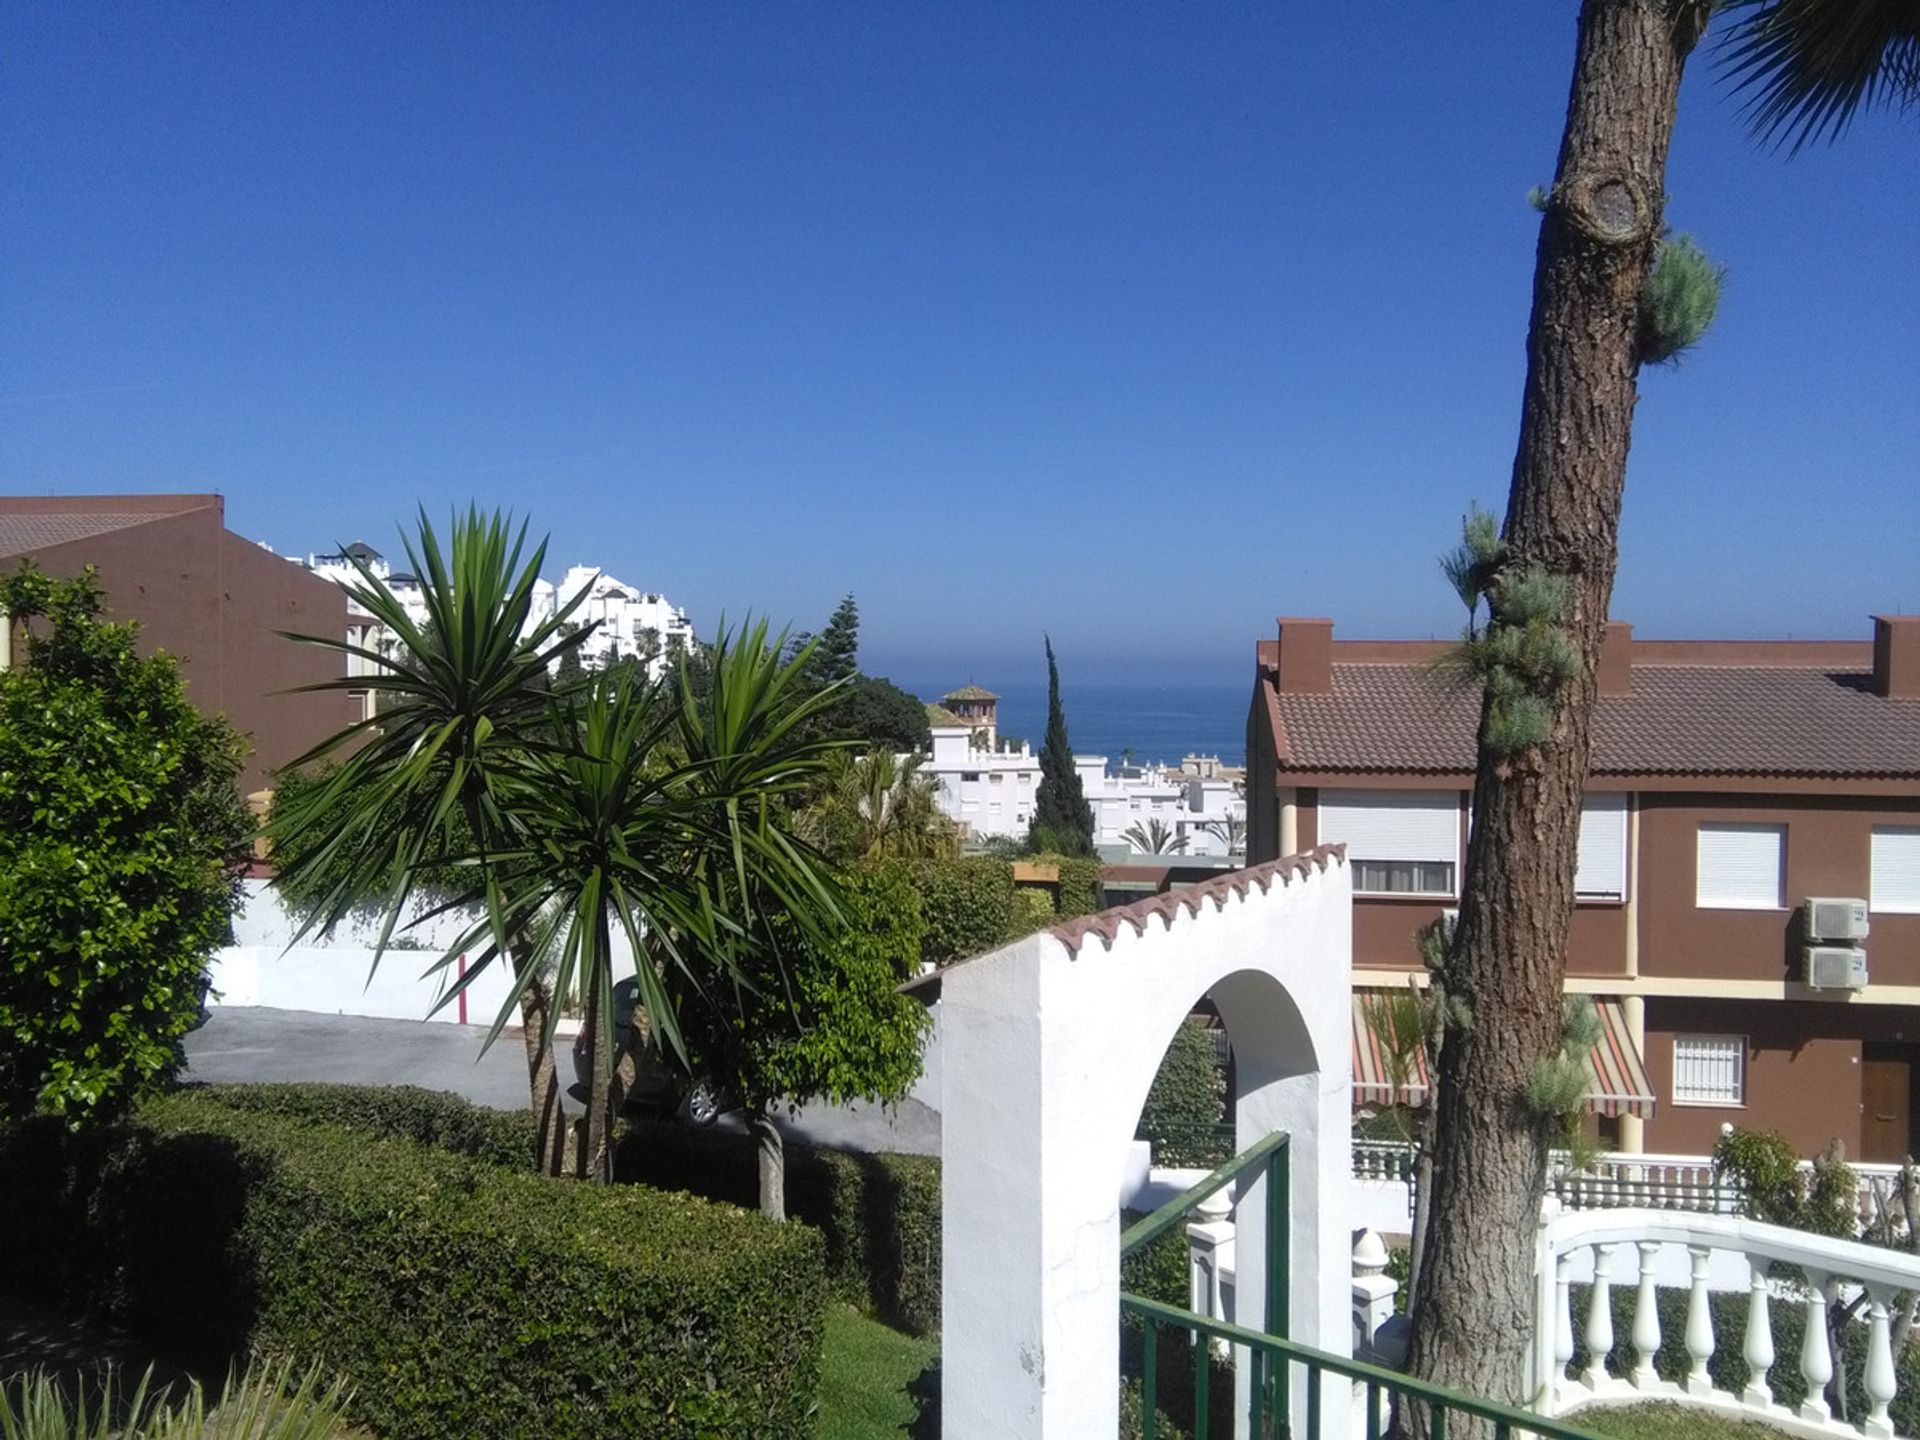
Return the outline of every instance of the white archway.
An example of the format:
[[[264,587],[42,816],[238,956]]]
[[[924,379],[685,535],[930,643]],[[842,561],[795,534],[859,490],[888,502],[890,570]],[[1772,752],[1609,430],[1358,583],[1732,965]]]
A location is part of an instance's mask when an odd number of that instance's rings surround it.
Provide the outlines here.
[[[1350,1345],[1348,1235],[1340,1217],[1349,1174],[1350,881],[1342,852],[1335,847],[1278,861],[1060,926],[943,971],[940,1006],[943,1112],[942,1421],[948,1440],[1109,1440],[1117,1427],[1119,1184],[1126,1147],[1167,1043],[1196,1000],[1210,993],[1235,1043],[1240,1149],[1279,1129],[1291,1134],[1291,1333],[1300,1342],[1345,1355]],[[1265,1236],[1262,1226],[1244,1225],[1238,1237],[1237,1297],[1241,1315],[1264,1314]],[[1241,1204],[1263,1205],[1262,1181]]]

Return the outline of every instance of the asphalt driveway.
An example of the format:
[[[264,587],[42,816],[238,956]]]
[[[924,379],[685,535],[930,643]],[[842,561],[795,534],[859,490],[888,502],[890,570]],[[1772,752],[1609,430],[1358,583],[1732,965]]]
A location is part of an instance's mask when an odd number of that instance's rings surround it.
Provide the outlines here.
[[[299,1082],[415,1086],[456,1093],[476,1103],[498,1109],[525,1109],[528,1103],[524,1053],[518,1033],[505,1034],[483,1054],[484,1027],[247,1007],[215,1006],[207,1023],[187,1038],[187,1080],[209,1083]],[[780,1117],[781,1128],[790,1139],[841,1149],[938,1155],[940,1147],[940,1116],[922,1098],[909,1098],[890,1116],[882,1107],[808,1105],[797,1118]],[[717,1122],[728,1128],[744,1128],[735,1115]],[[916,1093],[931,1099],[927,1080]]]

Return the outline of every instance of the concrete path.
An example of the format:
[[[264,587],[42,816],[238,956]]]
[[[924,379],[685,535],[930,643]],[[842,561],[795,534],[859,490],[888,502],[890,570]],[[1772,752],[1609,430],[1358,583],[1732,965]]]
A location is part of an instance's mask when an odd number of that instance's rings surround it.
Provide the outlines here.
[[[528,1103],[523,1052],[517,1034],[506,1034],[482,1055],[485,1027],[335,1015],[252,1007],[215,1006],[207,1023],[188,1037],[186,1080],[210,1083],[304,1082],[417,1086],[456,1093],[476,1103],[499,1109],[524,1109]],[[938,1155],[940,1146],[940,1117],[925,1100],[933,1093],[924,1079],[915,1098],[906,1099],[891,1118],[881,1107],[808,1105],[794,1121],[782,1116],[781,1127],[790,1139],[841,1149]],[[718,1122],[727,1128],[745,1129],[736,1115]]]

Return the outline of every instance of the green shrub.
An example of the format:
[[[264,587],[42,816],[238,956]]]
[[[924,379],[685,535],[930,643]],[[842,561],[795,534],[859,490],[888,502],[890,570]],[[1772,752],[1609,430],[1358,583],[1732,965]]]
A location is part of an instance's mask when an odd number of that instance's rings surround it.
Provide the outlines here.
[[[492,1110],[472,1103],[455,1094],[409,1086],[363,1086],[308,1083],[199,1086],[194,1092],[229,1108],[316,1123],[338,1124],[383,1138],[410,1140],[472,1158],[519,1168],[529,1168],[533,1151],[534,1129],[530,1113]]]
[[[1010,862],[988,857],[968,857],[957,860],[899,861],[882,862],[884,868],[899,867],[921,897],[926,929],[922,944],[922,960],[942,965],[991,951],[1021,932],[1016,924],[1018,902]]]
[[[1101,860],[1089,857],[1048,856],[1046,860],[1059,866],[1056,913],[1060,919],[1069,919],[1095,913],[1104,908],[1104,886]]]
[[[1136,1138],[1150,1141],[1155,1165],[1213,1167],[1233,1153],[1232,1141],[1218,1132],[1225,1115],[1225,1075],[1216,1061],[1211,1033],[1197,1025],[1183,1021],[1170,1042],[1141,1113]]]
[[[936,1158],[904,1155],[868,1155],[790,1144],[786,1148],[786,1200],[789,1215],[822,1232],[828,1279],[839,1296],[915,1336],[937,1337],[940,1323],[940,1165]],[[757,1203],[757,1161],[752,1139],[746,1135],[660,1123],[632,1122],[625,1127],[615,1154],[615,1178],[749,1207]]]
[[[690,1198],[628,1186],[606,1189],[559,1181],[396,1140],[233,1108],[203,1094],[152,1101],[131,1123],[76,1138],[33,1123],[0,1134],[0,1278],[102,1311],[203,1370],[248,1353],[289,1353],[312,1359],[354,1387],[356,1415],[388,1440],[523,1436],[802,1437],[810,1433],[826,1288],[818,1235]]]

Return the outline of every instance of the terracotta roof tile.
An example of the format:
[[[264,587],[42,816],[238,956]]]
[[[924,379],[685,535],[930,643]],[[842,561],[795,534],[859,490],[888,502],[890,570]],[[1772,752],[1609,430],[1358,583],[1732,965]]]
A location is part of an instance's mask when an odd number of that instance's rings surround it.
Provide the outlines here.
[[[1295,875],[1304,877],[1337,861],[1344,862],[1345,845],[1328,845],[1169,891],[1054,926],[1049,932],[1077,956],[1089,936],[1099,940],[1103,949],[1110,948],[1123,926],[1131,927],[1138,935],[1144,935],[1153,916],[1169,926],[1180,910],[1197,916],[1207,904],[1218,911],[1256,888],[1264,895],[1274,883],[1289,884]]]
[[[168,517],[158,513],[14,513],[0,514],[0,557],[19,555]]]
[[[1815,667],[1675,665],[1634,666],[1631,696],[1601,696],[1595,722],[1594,774],[1896,777],[1920,776],[1920,701],[1875,696],[1868,671]],[[1469,773],[1474,769],[1478,690],[1427,666],[1402,664],[1335,664],[1332,694],[1279,694],[1277,704],[1287,769],[1389,773]]]

